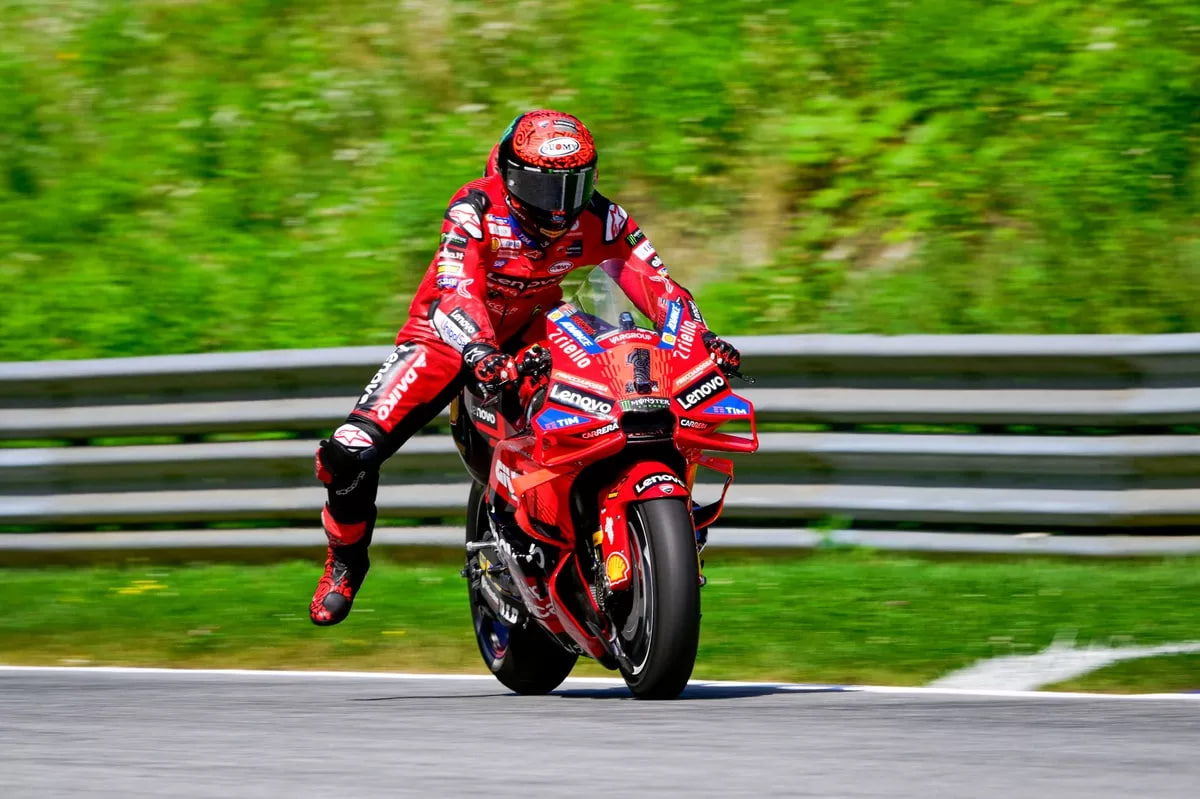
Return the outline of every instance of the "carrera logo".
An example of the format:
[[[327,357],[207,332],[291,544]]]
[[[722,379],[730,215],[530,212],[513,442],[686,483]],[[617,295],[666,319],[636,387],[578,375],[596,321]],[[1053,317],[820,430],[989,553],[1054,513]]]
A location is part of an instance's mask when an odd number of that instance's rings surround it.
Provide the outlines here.
[[[716,393],[727,385],[725,378],[719,373],[713,372],[684,389],[675,397],[684,410],[690,410],[704,400]]]
[[[661,485],[664,493],[673,493],[674,489],[673,486],[678,486],[686,490],[686,485],[679,478],[672,474],[668,473],[658,473],[648,476],[636,484],[634,488],[636,495],[640,495],[652,487]]]
[[[570,388],[560,383],[555,383],[551,386],[550,399],[568,406],[576,408],[590,414],[609,414],[613,408],[612,401],[581,390]]]
[[[707,430],[711,425],[707,423],[695,421],[686,417],[680,419],[680,426],[682,427],[700,430]]]
[[[618,423],[614,421],[611,423],[595,430],[589,431],[582,433],[580,437],[584,439],[593,439],[615,431],[618,429]]]

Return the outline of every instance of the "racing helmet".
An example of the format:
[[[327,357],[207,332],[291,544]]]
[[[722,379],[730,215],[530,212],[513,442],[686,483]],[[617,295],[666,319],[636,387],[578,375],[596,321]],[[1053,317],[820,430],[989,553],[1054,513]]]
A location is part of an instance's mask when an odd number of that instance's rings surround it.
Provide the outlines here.
[[[597,156],[593,138],[583,123],[571,115],[546,109],[521,113],[508,127],[497,146],[496,165],[506,188],[506,200],[514,216],[527,235],[545,245],[565,233],[588,204],[594,191]]]

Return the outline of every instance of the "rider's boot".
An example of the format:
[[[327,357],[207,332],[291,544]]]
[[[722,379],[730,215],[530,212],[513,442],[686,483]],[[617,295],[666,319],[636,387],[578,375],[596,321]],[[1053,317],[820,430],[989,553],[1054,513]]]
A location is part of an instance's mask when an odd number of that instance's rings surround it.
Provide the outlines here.
[[[377,452],[372,438],[362,427],[348,422],[337,429],[330,440],[321,441],[316,454],[316,476],[328,489],[328,498],[320,518],[329,544],[325,568],[310,604],[310,617],[315,624],[323,626],[336,624],[345,619],[369,569],[368,549],[376,516],[375,500],[379,477]]]
[[[355,595],[360,588],[369,569],[368,549],[373,527],[373,519],[353,524],[338,523],[332,518],[327,504],[322,510],[322,521],[328,540],[328,547],[324,573],[320,579],[310,606],[310,616],[314,624],[321,626],[333,625],[342,622],[350,612]]]

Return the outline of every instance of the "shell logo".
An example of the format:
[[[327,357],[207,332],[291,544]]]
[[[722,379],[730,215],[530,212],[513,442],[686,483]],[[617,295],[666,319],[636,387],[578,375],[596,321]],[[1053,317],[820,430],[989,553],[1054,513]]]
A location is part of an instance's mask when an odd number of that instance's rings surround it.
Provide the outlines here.
[[[556,137],[543,142],[538,149],[538,153],[543,156],[549,158],[554,158],[565,157],[574,154],[580,150],[580,145],[578,141],[572,138],[566,137]]]
[[[624,582],[627,578],[629,574],[629,565],[624,555],[618,552],[615,552],[608,555],[605,567],[607,576],[610,586],[616,585]]]

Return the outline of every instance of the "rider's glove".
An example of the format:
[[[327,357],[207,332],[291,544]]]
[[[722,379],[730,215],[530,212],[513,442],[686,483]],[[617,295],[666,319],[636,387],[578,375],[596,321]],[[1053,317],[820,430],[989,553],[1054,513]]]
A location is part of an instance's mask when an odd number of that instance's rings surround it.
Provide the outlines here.
[[[731,369],[735,371],[740,368],[740,352],[730,343],[710,331],[705,331],[702,335],[702,340],[709,352],[711,358],[718,367]]]
[[[552,359],[550,351],[538,344],[532,344],[519,352],[516,357],[519,372],[522,377],[519,385],[518,396],[522,408],[528,406],[535,394],[546,387],[552,366]]]
[[[532,378],[541,377],[549,374],[552,364],[552,359],[550,351],[538,344],[534,344],[527,347],[518,353],[517,359],[520,374]]]
[[[468,345],[463,351],[463,360],[482,389],[499,390],[515,382],[518,377],[517,363],[513,357],[500,351],[490,344],[479,342]]]

